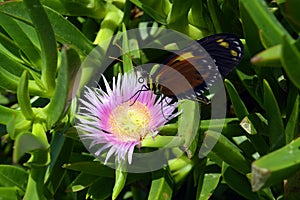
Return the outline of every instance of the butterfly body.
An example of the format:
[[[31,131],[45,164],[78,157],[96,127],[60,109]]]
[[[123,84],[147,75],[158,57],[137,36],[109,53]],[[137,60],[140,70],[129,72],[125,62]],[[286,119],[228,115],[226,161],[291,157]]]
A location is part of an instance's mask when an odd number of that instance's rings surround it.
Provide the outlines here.
[[[189,99],[206,103],[210,102],[204,94],[210,87],[223,78],[228,75],[241,60],[243,56],[243,46],[238,37],[232,34],[225,34],[217,34],[206,37],[187,47],[174,53],[164,62],[157,67],[156,71],[151,74],[147,72],[143,72],[143,77],[147,80],[147,84],[143,90],[151,90],[156,94],[161,94],[172,99],[171,103],[175,102],[179,99]]]

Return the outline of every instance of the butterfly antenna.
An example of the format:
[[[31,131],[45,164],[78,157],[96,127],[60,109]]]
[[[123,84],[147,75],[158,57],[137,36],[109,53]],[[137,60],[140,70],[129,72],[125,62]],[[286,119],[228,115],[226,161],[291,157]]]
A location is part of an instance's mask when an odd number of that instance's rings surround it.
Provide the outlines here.
[[[126,64],[130,65],[130,63],[125,63],[125,61],[116,57],[110,56],[108,56],[108,58],[119,61],[120,62],[124,64]]]
[[[130,52],[128,52],[123,55],[125,55],[130,59],[132,63],[136,66],[139,64],[137,62],[136,64],[133,60],[132,55],[131,57]],[[117,43],[113,44],[120,49],[122,52],[123,50],[123,48]],[[123,63],[125,62],[120,59],[116,59],[119,61],[123,62]],[[126,63],[124,64],[128,64],[130,63]]]

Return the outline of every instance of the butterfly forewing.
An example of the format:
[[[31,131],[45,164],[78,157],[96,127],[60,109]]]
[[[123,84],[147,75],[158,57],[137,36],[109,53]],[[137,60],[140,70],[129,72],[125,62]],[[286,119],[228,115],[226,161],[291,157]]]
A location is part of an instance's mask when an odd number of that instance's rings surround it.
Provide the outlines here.
[[[242,60],[244,51],[243,45],[240,40],[236,35],[232,34],[223,33],[221,34],[217,34],[206,37],[198,41],[198,42],[207,52],[214,60],[216,64],[216,66],[218,66],[219,71],[223,78],[227,76],[238,63]]]

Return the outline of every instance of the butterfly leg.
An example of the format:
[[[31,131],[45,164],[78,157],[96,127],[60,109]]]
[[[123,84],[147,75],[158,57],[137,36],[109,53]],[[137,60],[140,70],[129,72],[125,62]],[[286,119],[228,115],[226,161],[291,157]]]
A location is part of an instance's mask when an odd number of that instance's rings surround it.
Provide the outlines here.
[[[141,92],[145,91],[149,91],[150,89],[148,86],[144,85],[142,85],[141,89],[136,92],[135,93],[135,94],[131,96],[128,100],[124,101],[127,102],[131,100],[131,99],[135,97],[134,101],[133,102],[130,106],[134,105],[134,104],[137,100],[139,97],[141,93]]]
[[[170,116],[165,116],[163,109],[163,102],[164,100],[167,105],[171,105],[177,101],[178,100],[174,98],[174,99],[172,98],[170,102],[168,102],[166,97],[168,96],[162,95],[159,104],[160,102],[161,107],[161,111],[163,116],[165,120],[169,121],[169,117],[173,114],[168,115]]]

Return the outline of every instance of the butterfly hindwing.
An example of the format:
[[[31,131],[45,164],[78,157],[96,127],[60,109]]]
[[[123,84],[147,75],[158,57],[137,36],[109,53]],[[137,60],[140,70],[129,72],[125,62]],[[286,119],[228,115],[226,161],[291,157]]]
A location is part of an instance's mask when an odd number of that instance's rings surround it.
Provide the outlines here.
[[[162,65],[156,72],[156,73],[152,76],[156,78],[156,82],[161,86],[161,93],[171,98],[181,99],[185,99],[200,100],[204,102],[208,103],[208,99],[202,93],[207,89],[206,82],[203,80],[210,74],[204,72],[200,74],[198,69],[197,69],[191,64],[192,60],[181,60],[180,62],[170,61],[169,65]],[[198,59],[195,57],[191,59],[195,61]],[[198,90],[196,92],[195,89],[197,86]]]

